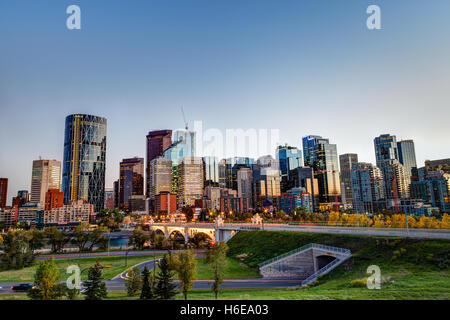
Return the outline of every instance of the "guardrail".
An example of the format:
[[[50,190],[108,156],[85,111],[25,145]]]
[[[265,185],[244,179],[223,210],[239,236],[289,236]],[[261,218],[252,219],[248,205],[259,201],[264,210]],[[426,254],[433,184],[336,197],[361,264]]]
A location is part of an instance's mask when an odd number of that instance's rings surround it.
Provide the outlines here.
[[[340,248],[324,245],[312,243],[308,244],[280,255],[266,261],[262,262],[259,266],[259,268],[277,261],[294,254],[298,253],[307,249],[314,248],[332,252],[337,252],[342,254],[345,255],[351,254],[350,250],[342,248]]]

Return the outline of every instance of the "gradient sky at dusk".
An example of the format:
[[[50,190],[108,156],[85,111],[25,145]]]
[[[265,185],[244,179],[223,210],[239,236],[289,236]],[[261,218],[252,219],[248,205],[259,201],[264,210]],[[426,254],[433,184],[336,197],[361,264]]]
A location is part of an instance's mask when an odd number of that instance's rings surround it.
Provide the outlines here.
[[[180,107],[184,106],[188,121],[202,120],[204,128],[280,129],[281,142],[301,147],[301,137],[310,134],[322,135],[337,145],[338,153],[358,153],[360,161],[375,162],[373,138],[384,133],[396,134],[397,139],[414,139],[419,167],[427,159],[450,158],[450,18],[450,0],[312,0],[308,1],[220,0],[166,0],[156,1],[50,0],[44,1],[0,0],[0,176],[9,178],[8,204],[19,189],[30,189],[32,160],[41,158],[63,160],[64,119],[70,113],[86,113],[106,117],[108,124],[106,187],[110,187],[119,174],[119,162],[122,158],[145,155],[145,136],[148,130],[184,127]],[[366,9],[371,4],[381,5],[383,30],[369,31],[366,27]],[[71,31],[66,28],[66,7],[72,4],[80,5],[82,13],[82,29]]]

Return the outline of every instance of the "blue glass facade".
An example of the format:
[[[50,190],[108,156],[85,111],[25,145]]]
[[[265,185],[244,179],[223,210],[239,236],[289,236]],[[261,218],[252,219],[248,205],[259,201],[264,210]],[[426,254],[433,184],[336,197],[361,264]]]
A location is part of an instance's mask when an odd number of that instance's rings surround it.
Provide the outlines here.
[[[83,200],[94,205],[95,213],[104,208],[105,182],[106,141],[107,119],[91,115],[76,114],[66,117],[65,129],[63,171],[62,188],[64,195],[64,203],[68,204],[73,201],[78,200]]]

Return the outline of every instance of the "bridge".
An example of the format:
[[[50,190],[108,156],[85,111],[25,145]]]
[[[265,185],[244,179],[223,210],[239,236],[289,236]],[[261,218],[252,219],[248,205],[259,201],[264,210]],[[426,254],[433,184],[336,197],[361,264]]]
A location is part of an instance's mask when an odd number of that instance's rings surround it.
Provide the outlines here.
[[[211,240],[227,242],[230,239],[237,233],[241,231],[257,230],[274,231],[306,232],[313,233],[338,234],[369,236],[403,237],[410,238],[435,239],[450,239],[450,230],[438,229],[406,229],[384,228],[347,227],[329,226],[305,225],[291,225],[279,223],[263,223],[260,217],[255,215],[251,223],[224,223],[220,217],[213,223],[178,223],[174,222],[158,223],[150,221],[147,224],[151,231],[159,233],[169,239],[183,240],[187,243],[196,233],[205,233]]]

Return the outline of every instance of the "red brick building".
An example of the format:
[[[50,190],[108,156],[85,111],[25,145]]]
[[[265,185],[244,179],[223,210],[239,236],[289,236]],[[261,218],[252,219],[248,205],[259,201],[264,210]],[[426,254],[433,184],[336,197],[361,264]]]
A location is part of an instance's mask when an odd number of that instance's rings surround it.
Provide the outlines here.
[[[63,204],[64,193],[57,189],[51,189],[47,191],[45,198],[45,210],[51,210],[55,208],[59,208],[63,207],[64,203]]]

